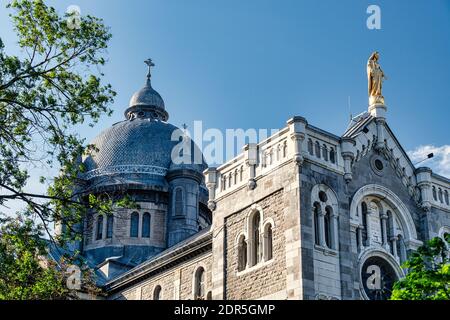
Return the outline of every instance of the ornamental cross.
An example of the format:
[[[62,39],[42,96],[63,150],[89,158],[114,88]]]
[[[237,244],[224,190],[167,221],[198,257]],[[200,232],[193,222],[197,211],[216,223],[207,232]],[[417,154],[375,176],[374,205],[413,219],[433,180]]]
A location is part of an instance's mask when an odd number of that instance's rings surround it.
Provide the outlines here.
[[[145,60],[144,63],[147,64],[148,68],[148,70],[147,79],[150,80],[151,74],[151,67],[155,66],[155,65],[152,61],[152,59],[148,58],[150,59]]]

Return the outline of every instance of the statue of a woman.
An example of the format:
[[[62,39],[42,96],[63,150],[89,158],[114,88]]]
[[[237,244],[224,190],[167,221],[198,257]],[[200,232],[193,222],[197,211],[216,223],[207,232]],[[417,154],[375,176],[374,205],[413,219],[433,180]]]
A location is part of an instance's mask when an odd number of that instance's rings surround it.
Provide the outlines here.
[[[384,103],[384,99],[382,95],[382,84],[383,80],[387,79],[378,62],[379,57],[379,53],[375,51],[369,58],[367,64],[368,88],[368,92],[370,104],[375,103]]]

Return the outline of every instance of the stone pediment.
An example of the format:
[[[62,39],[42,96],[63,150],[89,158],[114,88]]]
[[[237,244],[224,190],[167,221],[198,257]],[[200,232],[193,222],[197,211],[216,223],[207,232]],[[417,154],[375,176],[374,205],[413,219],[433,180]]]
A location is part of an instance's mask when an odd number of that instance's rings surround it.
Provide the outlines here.
[[[370,163],[373,168],[375,173],[377,172],[377,163],[375,157],[372,157],[373,153],[384,158],[390,165],[409,193],[418,203],[420,192],[416,189],[417,183],[415,172],[415,168],[405,151],[387,123],[385,121],[381,121],[365,112],[357,118],[349,127],[343,135],[343,139],[352,140],[354,141],[350,151],[353,155],[351,163],[351,169],[359,162],[367,157],[371,157]],[[383,139],[378,139],[380,135]]]

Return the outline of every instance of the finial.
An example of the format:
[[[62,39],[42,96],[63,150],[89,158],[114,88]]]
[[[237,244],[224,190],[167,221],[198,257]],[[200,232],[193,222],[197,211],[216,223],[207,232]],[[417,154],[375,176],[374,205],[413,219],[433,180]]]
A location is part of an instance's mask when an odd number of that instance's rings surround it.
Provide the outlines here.
[[[155,66],[155,65],[152,61],[152,59],[148,58],[150,59],[145,60],[144,63],[147,64],[148,68],[147,78],[147,82],[150,83],[151,73],[151,67]]]

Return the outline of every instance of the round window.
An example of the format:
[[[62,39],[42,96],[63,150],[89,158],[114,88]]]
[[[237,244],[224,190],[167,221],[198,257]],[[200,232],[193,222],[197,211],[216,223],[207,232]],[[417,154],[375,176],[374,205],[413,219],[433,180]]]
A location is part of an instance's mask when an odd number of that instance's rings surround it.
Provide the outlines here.
[[[368,299],[373,300],[386,300],[390,298],[394,282],[398,279],[396,272],[389,262],[388,262],[383,258],[376,256],[368,258],[364,263],[361,269],[361,278],[363,289]]]
[[[324,191],[320,191],[319,193],[319,197],[320,201],[325,202],[327,201],[327,196],[325,192]]]
[[[383,170],[384,166],[383,163],[380,159],[376,159],[374,163],[377,170],[381,170],[379,171]]]
[[[385,164],[382,158],[377,155],[373,155],[370,160],[370,165],[373,171],[376,175],[381,176],[383,175],[384,166]]]

